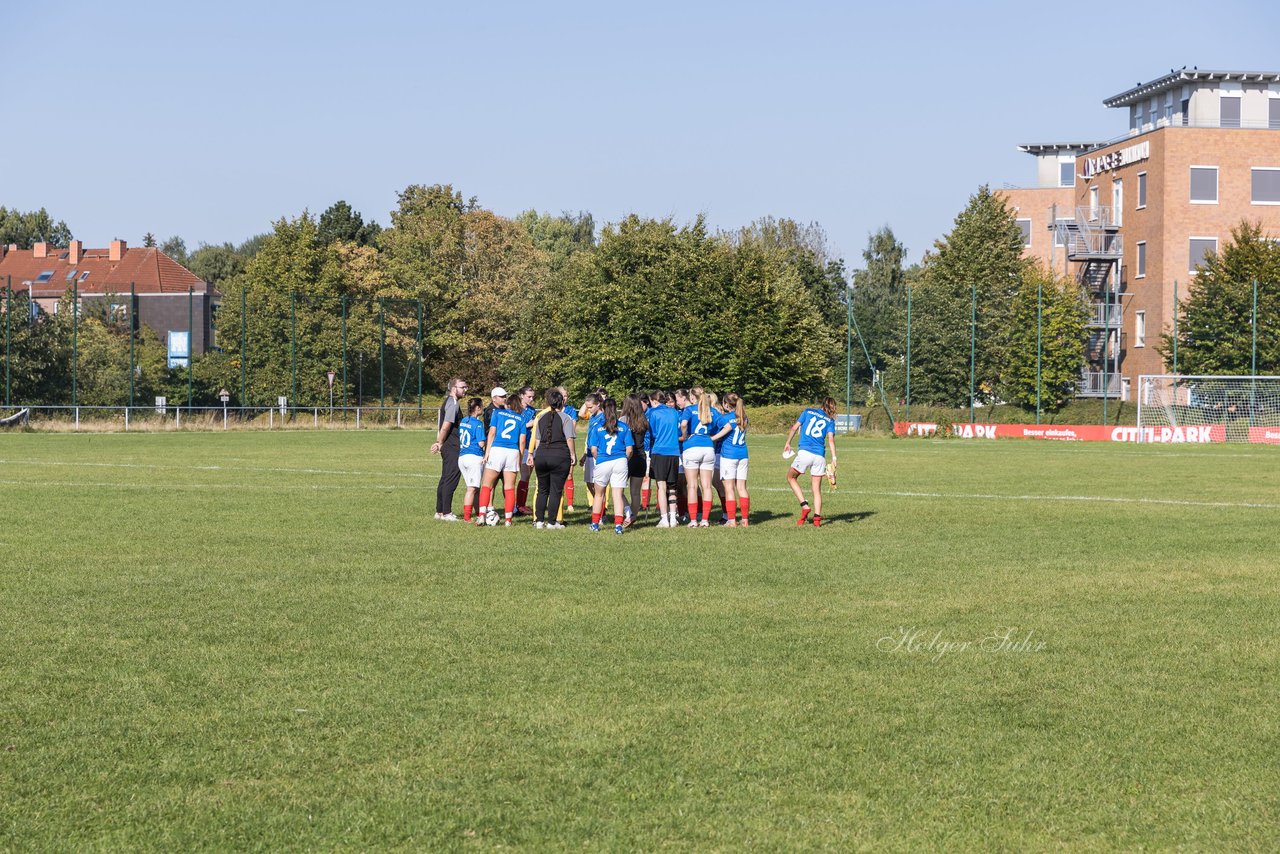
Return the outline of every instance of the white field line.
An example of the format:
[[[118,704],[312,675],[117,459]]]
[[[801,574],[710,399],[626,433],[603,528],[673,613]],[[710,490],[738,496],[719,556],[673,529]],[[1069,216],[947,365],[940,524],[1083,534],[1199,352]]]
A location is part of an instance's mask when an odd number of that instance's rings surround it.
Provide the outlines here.
[[[872,497],[940,499],[947,500],[1042,501],[1239,509],[1280,509],[1280,503],[1204,501],[1111,496],[930,492],[918,491],[846,490],[837,493]],[[364,471],[241,466],[170,466],[149,464],[47,462],[0,460],[0,464],[49,465],[123,468],[134,469],[212,471],[246,471],[354,476],[415,478],[421,480],[438,480],[439,475],[420,473],[393,473]],[[44,482],[6,479],[0,481],[4,485],[57,487],[132,488],[153,488],[151,483],[68,481]],[[210,489],[215,488],[289,491],[298,488],[292,485],[250,484],[217,484],[202,482],[186,484],[167,484],[166,488]],[[347,483],[339,485],[314,485],[304,488],[314,490],[364,489],[377,491],[408,490],[424,490],[426,486],[395,486],[383,483]],[[753,486],[752,492],[789,493],[789,487],[767,487]],[[835,496],[828,492],[826,500],[831,501]]]

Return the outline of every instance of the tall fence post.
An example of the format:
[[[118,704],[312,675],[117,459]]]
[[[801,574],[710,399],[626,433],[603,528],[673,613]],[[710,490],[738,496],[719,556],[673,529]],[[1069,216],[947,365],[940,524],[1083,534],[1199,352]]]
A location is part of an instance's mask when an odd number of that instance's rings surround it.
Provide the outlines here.
[[[846,307],[846,432],[850,432],[851,414],[851,368],[852,346],[852,292],[847,283],[844,292]]]
[[[11,282],[11,276],[6,276],[6,306],[5,311],[6,333],[5,386],[5,404],[7,408],[11,403],[10,388],[11,342],[12,291]]]
[[[247,397],[246,366],[246,347],[247,325],[246,313],[247,309],[247,292],[242,286],[241,293],[241,340],[240,355],[241,383],[240,406],[246,408],[249,404]]]
[[[73,299],[72,303],[73,323],[73,344],[72,403],[73,407],[78,406],[78,317],[79,313],[78,306],[78,281],[73,281]],[[77,428],[78,426],[78,409],[77,411]]]
[[[1108,422],[1109,384],[1109,355],[1111,303],[1110,287],[1108,286],[1104,308],[1104,337],[1102,391],[1103,397],[1103,414],[1102,421],[1105,426]]]
[[[1041,424],[1042,367],[1042,296],[1043,282],[1038,280],[1037,287],[1037,351],[1036,374],[1036,425]]]
[[[291,315],[291,391],[290,400],[291,404],[296,405],[297,401],[297,371],[296,348],[296,293],[291,292],[291,299],[290,303]],[[282,421],[284,416],[282,412]]]
[[[343,391],[343,419],[345,423],[347,419],[348,396],[347,355],[347,299],[345,293],[341,298],[341,321],[342,343],[342,369]]]
[[[1175,376],[1178,374],[1178,310],[1179,306],[1178,297],[1178,282],[1175,278],[1173,285],[1172,351],[1172,371]]]
[[[975,394],[976,378],[976,280],[971,284],[971,351],[970,392],[970,402],[969,423],[974,423]]]
[[[130,337],[129,394],[129,407],[133,407],[135,403],[135,383],[136,359],[135,352],[136,330],[136,283],[131,281],[130,286],[130,301],[129,324]],[[128,414],[126,410],[126,426],[128,421]]]
[[[188,294],[188,362],[187,366],[188,378],[188,397],[187,408],[190,416],[193,406],[193,380],[195,349],[194,316],[193,310],[194,300],[193,287],[189,285]]]
[[[418,390],[417,394],[418,400],[418,412],[420,419],[422,415],[423,373],[424,366],[423,361],[423,332],[422,328],[423,318],[423,303],[420,298],[417,302],[417,343]]]
[[[385,403],[385,306],[383,298],[379,297],[380,324],[380,338],[379,361],[380,379],[379,412]]]
[[[906,377],[905,400],[905,420],[910,422],[911,388],[911,342],[912,320],[912,289],[909,282],[907,288],[907,316],[906,339]]]
[[[1256,410],[1257,347],[1257,322],[1258,318],[1257,311],[1258,281],[1255,276],[1252,285],[1251,335],[1251,397],[1249,413],[1249,424],[1252,429],[1254,423],[1254,414]]]

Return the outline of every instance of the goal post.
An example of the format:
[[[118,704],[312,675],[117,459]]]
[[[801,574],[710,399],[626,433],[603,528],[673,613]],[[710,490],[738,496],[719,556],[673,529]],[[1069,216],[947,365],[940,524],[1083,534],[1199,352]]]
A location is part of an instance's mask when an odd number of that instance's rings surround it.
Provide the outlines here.
[[[1159,434],[1152,431],[1197,429],[1202,437],[1194,441],[1235,442],[1280,444],[1280,376],[1174,375],[1140,375],[1137,392],[1137,412],[1140,441],[1147,441]]]

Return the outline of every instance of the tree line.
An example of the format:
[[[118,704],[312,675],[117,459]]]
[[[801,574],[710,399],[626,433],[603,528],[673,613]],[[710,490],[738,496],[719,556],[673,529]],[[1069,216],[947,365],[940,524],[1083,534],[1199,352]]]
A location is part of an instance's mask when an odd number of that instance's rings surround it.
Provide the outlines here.
[[[174,401],[213,404],[224,387],[238,405],[272,404],[283,394],[299,405],[324,405],[328,399],[328,371],[336,371],[339,400],[398,402],[441,389],[452,375],[466,376],[474,386],[565,383],[575,395],[600,385],[615,390],[695,384],[738,391],[754,404],[794,402],[845,393],[846,345],[852,344],[851,377],[858,399],[875,393],[876,381],[893,398],[918,402],[946,406],[1001,402],[1052,411],[1072,399],[1085,360],[1087,297],[1078,286],[1024,257],[1015,216],[1000,197],[981,186],[920,263],[906,265],[906,250],[887,225],[870,235],[858,269],[831,254],[821,226],[767,217],[732,231],[712,231],[701,216],[688,224],[634,215],[598,228],[590,214],[527,212],[503,218],[448,185],[413,185],[401,192],[385,229],[340,201],[316,217],[307,211],[275,221],[271,231],[236,244],[202,244],[190,253],[181,238],[144,237],[222,292],[214,349],[187,368],[167,369],[160,339],[144,328],[132,338],[118,313],[85,308],[75,331],[66,312],[35,318],[16,300],[10,322],[8,376],[15,401],[66,404],[73,381],[81,403],[117,404],[162,393]],[[1277,244],[1244,226],[1220,255],[1210,257],[1187,298],[1179,342],[1182,368],[1240,372],[1238,285],[1220,284],[1257,274],[1274,284]],[[39,239],[66,244],[72,232],[42,210],[27,214],[0,208],[0,241],[26,246]],[[1280,310],[1271,283],[1261,299],[1268,317]],[[1273,343],[1259,365],[1270,365]]]

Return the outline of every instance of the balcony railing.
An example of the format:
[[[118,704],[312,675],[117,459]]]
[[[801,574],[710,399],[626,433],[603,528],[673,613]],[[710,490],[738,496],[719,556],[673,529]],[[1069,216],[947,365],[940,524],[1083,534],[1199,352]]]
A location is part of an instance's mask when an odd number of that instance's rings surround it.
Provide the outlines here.
[[[1172,119],[1159,118],[1154,126],[1144,121],[1139,128],[1131,128],[1125,133],[1103,142],[1092,148],[1080,153],[1081,157],[1111,145],[1168,127],[1177,127],[1227,129],[1280,130],[1280,123],[1272,120],[1241,120],[1237,122],[1230,121],[1225,123],[1220,120],[1192,120],[1177,115]]]
[[[1112,302],[1109,309],[1107,303],[1094,302],[1090,304],[1090,315],[1088,321],[1088,326],[1109,329],[1118,329],[1121,325],[1122,314],[1120,305]]]
[[[1081,375],[1078,385],[1077,397],[1120,397],[1122,390],[1122,380],[1120,375],[1116,372],[1109,373],[1084,371]],[[1104,385],[1104,376],[1106,380]]]

